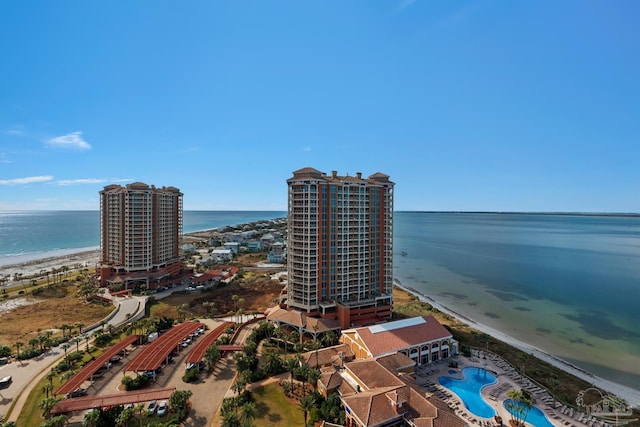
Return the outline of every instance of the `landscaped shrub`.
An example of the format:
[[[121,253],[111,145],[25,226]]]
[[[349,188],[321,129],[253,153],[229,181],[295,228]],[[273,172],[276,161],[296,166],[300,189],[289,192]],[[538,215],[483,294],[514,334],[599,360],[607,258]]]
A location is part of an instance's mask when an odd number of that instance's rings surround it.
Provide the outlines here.
[[[39,356],[40,355],[45,351],[39,348],[28,348],[24,350],[17,356],[18,361],[19,360],[24,360]]]
[[[124,376],[121,382],[125,387],[127,391],[140,389],[146,387],[151,381],[149,378],[143,375],[139,375],[134,378],[128,376]]]
[[[111,343],[112,339],[113,339],[112,335],[108,333],[104,333],[96,337],[94,341],[95,345],[99,347],[104,347]]]
[[[75,351],[69,354],[68,354],[67,358],[70,363],[76,362],[82,360],[84,356],[84,352],[80,351]]]
[[[56,365],[55,370],[59,373],[67,371],[72,367],[65,361],[62,361]]]
[[[183,381],[189,383],[194,382],[198,377],[198,369],[187,369],[185,373],[182,378]]]
[[[0,357],[7,357],[11,356],[11,349],[9,346],[5,345],[0,345]]]

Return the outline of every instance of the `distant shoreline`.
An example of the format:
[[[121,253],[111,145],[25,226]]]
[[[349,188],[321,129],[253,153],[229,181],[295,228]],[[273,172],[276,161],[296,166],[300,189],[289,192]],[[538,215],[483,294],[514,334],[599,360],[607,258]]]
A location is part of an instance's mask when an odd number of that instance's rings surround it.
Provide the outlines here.
[[[425,211],[403,210],[398,210],[393,213],[414,213],[437,214],[483,214],[506,215],[529,215],[552,216],[571,216],[594,217],[623,217],[640,218],[640,213],[621,213],[613,212],[609,213],[605,212],[600,213],[596,212],[530,212],[522,211],[524,212],[514,211]]]
[[[558,368],[595,386],[624,399],[634,408],[640,409],[640,390],[636,390],[621,384],[606,380],[586,370],[576,366],[558,357],[548,353],[538,348],[516,339],[506,334],[478,322],[439,303],[433,298],[413,288],[402,283],[398,279],[394,278],[394,286],[419,298],[422,302],[426,302],[439,310],[452,316],[461,322],[465,324],[504,342],[511,346],[528,353]]]

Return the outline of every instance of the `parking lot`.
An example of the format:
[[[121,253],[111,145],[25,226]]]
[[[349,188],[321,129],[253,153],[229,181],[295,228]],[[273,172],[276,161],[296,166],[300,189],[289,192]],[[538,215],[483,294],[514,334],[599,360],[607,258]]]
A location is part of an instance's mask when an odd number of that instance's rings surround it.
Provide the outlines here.
[[[191,390],[193,394],[191,398],[192,408],[189,425],[196,426],[208,426],[222,399],[225,395],[231,384],[235,375],[234,363],[231,354],[220,361],[211,375],[207,377],[206,373],[202,373],[197,381],[193,383],[186,383],[182,380],[186,367],[185,358],[193,347],[193,343],[205,335],[201,335],[192,339],[192,344],[186,344],[183,350],[173,356],[173,361],[167,365],[163,365],[161,369],[155,373],[155,381],[149,388],[174,387],[178,390]],[[129,347],[130,352],[120,360],[113,360],[111,366],[104,369],[104,374],[92,383],[87,381],[81,386],[91,396],[119,393],[124,391],[122,380],[125,374],[132,377],[136,374],[132,372],[125,373],[124,370],[128,363],[140,353],[145,346]],[[205,333],[211,333],[222,321],[207,319],[201,320],[208,328]],[[73,422],[81,422],[84,412],[74,414],[69,420]]]

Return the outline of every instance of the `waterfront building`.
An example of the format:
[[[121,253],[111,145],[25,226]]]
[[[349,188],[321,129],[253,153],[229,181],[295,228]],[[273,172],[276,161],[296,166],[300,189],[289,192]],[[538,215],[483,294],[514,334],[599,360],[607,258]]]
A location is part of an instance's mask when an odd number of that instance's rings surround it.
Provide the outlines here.
[[[400,353],[412,360],[414,364],[420,365],[434,362],[451,357],[457,353],[458,342],[453,339],[453,335],[432,316],[426,315],[375,325],[343,330],[340,341],[348,346],[357,359],[372,358]]]
[[[116,185],[106,186],[100,193],[100,230],[101,236],[99,269],[101,286],[110,285],[127,289],[133,288],[152,289],[179,276],[184,269],[179,247],[183,225],[183,195],[176,187],[166,187],[158,188],[139,182],[124,186]]]
[[[351,361],[332,361],[330,365],[321,367],[321,374],[316,386],[322,395],[326,396],[332,393],[338,393],[345,412],[345,426],[350,427],[386,427],[390,426],[431,427],[464,427],[469,425],[467,421],[457,416],[445,402],[432,393],[423,391],[414,379],[414,363],[407,357],[399,353],[390,355]],[[313,352],[309,352],[309,359],[314,367]]]
[[[288,212],[287,259],[288,281],[286,296],[286,308],[300,311],[309,316],[337,320],[341,328],[345,329],[355,325],[384,321],[391,318],[393,277],[393,199],[394,183],[390,181],[388,175],[376,173],[366,178],[359,172],[354,176],[339,176],[335,170],[330,175],[308,167],[293,172],[293,176],[287,180],[288,188]]]

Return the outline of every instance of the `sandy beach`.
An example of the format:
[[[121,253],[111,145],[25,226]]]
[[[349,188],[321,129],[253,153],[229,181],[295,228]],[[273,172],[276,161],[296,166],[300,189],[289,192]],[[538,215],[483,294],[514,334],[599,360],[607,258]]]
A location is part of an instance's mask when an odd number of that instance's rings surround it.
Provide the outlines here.
[[[15,273],[21,274],[26,277],[37,275],[43,270],[49,271],[53,268],[59,268],[63,266],[67,266],[73,269],[75,266],[80,265],[84,268],[93,268],[99,260],[99,249],[91,249],[89,250],[70,250],[58,251],[61,253],[54,255],[51,253],[46,254],[44,258],[38,258],[33,255],[22,257],[16,257],[0,259],[0,275],[10,275],[12,278]]]
[[[603,379],[568,362],[521,341],[517,340],[510,336],[480,323],[439,303],[434,299],[417,291],[411,287],[406,285],[395,279],[394,285],[418,297],[420,300],[429,304],[441,311],[446,313],[454,317],[458,320],[478,330],[536,357],[568,373],[584,380],[599,388],[615,395],[627,401],[633,408],[640,409],[640,391]]]
[[[393,283],[400,288],[415,295],[423,301],[428,303],[440,310],[449,314],[464,323],[482,332],[490,335],[510,345],[549,363],[600,388],[626,400],[632,407],[640,409],[640,391],[603,379],[568,362],[512,337],[478,322],[439,303],[434,299],[421,293],[396,279]],[[0,264],[0,275],[12,275],[19,273],[26,277],[32,275],[38,275],[41,270],[50,270],[65,265],[73,268],[74,265],[81,265],[85,267],[93,267],[99,261],[99,249],[65,253],[59,256],[51,256],[41,259],[30,259],[22,263]]]

